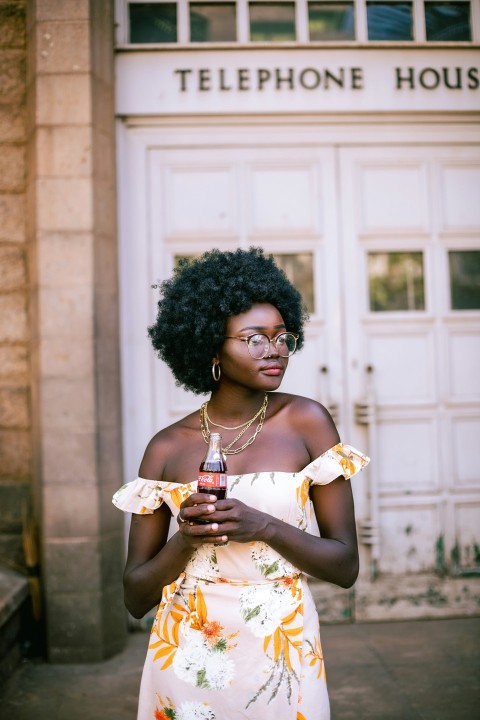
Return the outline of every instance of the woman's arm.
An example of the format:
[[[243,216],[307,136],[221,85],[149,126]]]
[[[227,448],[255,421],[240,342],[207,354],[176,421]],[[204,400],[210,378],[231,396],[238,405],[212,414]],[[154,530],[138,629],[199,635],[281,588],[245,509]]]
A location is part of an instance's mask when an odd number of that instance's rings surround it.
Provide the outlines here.
[[[124,597],[126,606],[134,617],[140,618],[160,601],[163,588],[175,580],[185,568],[196,547],[204,543],[222,542],[222,537],[218,535],[218,525],[207,524],[199,526],[198,534],[189,536],[177,531],[167,542],[172,515],[167,505],[163,504],[152,514],[133,514],[129,536],[127,560],[124,575]],[[139,469],[139,477],[162,480],[166,461],[170,457],[175,440],[171,433],[163,431],[152,439],[147,447]],[[191,512],[194,517],[207,516],[215,510],[214,505],[210,503],[211,496],[195,494],[189,497],[197,503]]]

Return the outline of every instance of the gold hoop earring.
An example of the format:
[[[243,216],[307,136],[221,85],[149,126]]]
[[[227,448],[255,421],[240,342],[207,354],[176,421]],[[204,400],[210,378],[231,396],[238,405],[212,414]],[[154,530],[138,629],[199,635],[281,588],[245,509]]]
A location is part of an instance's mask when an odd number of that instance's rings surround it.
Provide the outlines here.
[[[212,365],[212,376],[215,382],[219,382],[221,375],[221,370],[220,365],[218,361],[215,361]]]

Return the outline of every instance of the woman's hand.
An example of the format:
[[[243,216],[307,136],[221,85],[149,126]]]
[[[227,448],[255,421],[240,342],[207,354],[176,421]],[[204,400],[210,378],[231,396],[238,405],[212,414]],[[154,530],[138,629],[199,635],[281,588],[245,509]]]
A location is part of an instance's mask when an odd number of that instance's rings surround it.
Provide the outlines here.
[[[177,519],[179,531],[187,544],[194,547],[207,543],[223,544],[229,541],[226,535],[220,535],[222,529],[219,530],[219,525],[218,521],[210,517],[216,510],[215,503],[218,501],[216,495],[208,495],[204,493],[193,493],[181,504]]]
[[[218,524],[220,533],[225,537],[236,542],[245,543],[255,541],[264,540],[265,533],[270,519],[270,516],[251,507],[236,499],[231,498],[227,498],[223,500],[217,500],[215,504],[215,509],[210,518],[210,522]]]

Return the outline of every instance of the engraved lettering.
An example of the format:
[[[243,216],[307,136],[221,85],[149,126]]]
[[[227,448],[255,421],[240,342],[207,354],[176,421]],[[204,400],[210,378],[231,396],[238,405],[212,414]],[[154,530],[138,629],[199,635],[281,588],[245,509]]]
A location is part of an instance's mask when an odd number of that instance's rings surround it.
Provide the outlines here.
[[[355,68],[351,68],[351,87],[355,90],[359,90],[363,89],[363,69],[358,67],[353,67]]]
[[[238,89],[242,91],[250,90],[250,73],[248,68],[238,68]]]
[[[219,86],[221,91],[229,91],[233,88],[232,87],[225,84],[225,72],[226,72],[224,68],[220,68],[220,84]]]
[[[299,80],[301,86],[308,90],[313,90],[320,86],[321,82],[321,75],[316,69],[312,68],[306,68],[300,73]]]
[[[330,80],[337,84],[339,87],[344,88],[344,68],[340,68],[338,72],[341,76],[337,77],[331,72],[327,68],[325,71],[325,76],[324,83],[325,89],[329,89]]]
[[[181,82],[180,87],[180,91],[184,93],[187,89],[187,75],[193,71],[190,69],[178,69],[174,71],[175,74],[179,74]]]
[[[414,89],[415,85],[414,74],[414,68],[411,67],[407,69],[407,76],[402,75],[402,68],[395,68],[396,80],[396,89],[402,89],[402,85],[404,82],[408,83],[410,89]]]
[[[468,80],[468,89],[474,90],[479,88],[480,83],[478,73],[478,68],[474,67],[469,69],[467,74]]]
[[[419,75],[419,82],[422,87],[428,90],[436,89],[439,85],[441,80],[440,73],[433,68],[424,68]],[[428,81],[428,77],[432,77],[432,81]]]
[[[211,82],[211,75],[209,69],[200,69],[198,74],[199,78],[199,82],[198,87],[200,91],[210,91],[211,89],[210,80]]]
[[[271,77],[271,73],[270,70],[263,68],[259,68],[257,72],[258,84],[258,88],[259,90],[263,90],[263,86],[269,81]]]
[[[293,68],[289,68],[286,76],[282,77],[281,73],[281,69],[277,68],[276,67],[275,72],[276,85],[275,86],[277,90],[281,88],[281,83],[287,83],[290,89],[294,89],[294,73]]]

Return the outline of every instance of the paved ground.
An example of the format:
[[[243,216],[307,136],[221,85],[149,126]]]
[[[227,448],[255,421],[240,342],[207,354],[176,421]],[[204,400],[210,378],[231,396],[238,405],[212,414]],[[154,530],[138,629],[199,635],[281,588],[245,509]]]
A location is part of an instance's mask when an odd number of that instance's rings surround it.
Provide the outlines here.
[[[332,720],[478,720],[480,713],[480,618],[330,626],[323,626],[322,635],[332,709]],[[124,653],[104,663],[87,665],[57,665],[24,663],[0,692],[0,717],[4,720],[135,720],[137,694],[147,639],[147,635],[136,633],[129,636],[128,646]]]

